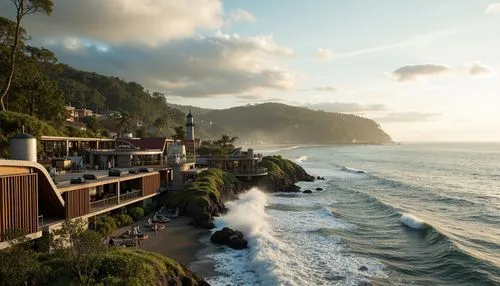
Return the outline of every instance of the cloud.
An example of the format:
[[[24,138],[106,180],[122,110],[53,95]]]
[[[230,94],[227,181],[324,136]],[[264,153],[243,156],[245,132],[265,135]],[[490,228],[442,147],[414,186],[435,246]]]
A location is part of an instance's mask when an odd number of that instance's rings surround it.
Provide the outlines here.
[[[409,112],[399,112],[397,113],[391,113],[387,114],[384,116],[376,118],[372,118],[377,122],[382,123],[401,123],[416,122],[429,121],[435,118],[440,116],[442,114],[436,113],[431,113]]]
[[[379,52],[387,51],[409,47],[414,46],[422,45],[426,45],[431,43],[440,38],[456,34],[460,30],[456,29],[446,29],[418,35],[412,36],[403,40],[399,42],[383,45],[376,46],[352,51],[348,52],[338,53],[333,58],[348,58],[353,57]]]
[[[242,9],[239,9],[232,11],[229,13],[228,20],[230,22],[252,22],[256,20],[254,15],[248,11]]]
[[[500,14],[500,3],[493,3],[489,5],[485,11],[486,14],[493,14],[497,15]]]
[[[365,105],[357,103],[335,102],[322,102],[318,103],[312,104],[307,104],[304,106],[317,110],[322,110],[327,112],[350,113],[360,113],[372,111],[383,111],[387,109],[385,105],[379,104],[373,104]]]
[[[26,18],[23,24],[32,37],[52,37],[56,35],[61,38],[72,37],[80,37],[112,44],[135,43],[145,43],[151,45],[155,45],[162,42],[192,36],[199,30],[212,30],[219,29],[223,24],[223,3],[219,0],[178,0],[172,1],[166,0],[55,0],[53,13],[50,17],[39,14],[32,15]],[[12,4],[8,1],[0,1],[0,11],[13,11]]]
[[[477,62],[470,64],[468,68],[467,69],[468,74],[471,76],[480,76],[487,75],[495,73],[495,70],[492,68],[486,65],[484,65],[478,62]]]
[[[396,80],[401,82],[404,81],[409,81],[416,80],[421,77],[430,76],[434,76],[438,75],[452,72],[451,68],[445,65],[437,64],[424,64],[420,65],[407,65],[399,68],[392,72],[392,77]]]
[[[311,90],[317,91],[324,92],[335,92],[339,90],[339,88],[335,86],[318,86],[320,87],[316,87]]]
[[[288,47],[278,45],[270,35],[261,35],[250,37],[244,37],[217,32],[214,36],[206,37],[198,36],[180,40],[176,40],[156,46],[118,45],[108,45],[106,53],[101,50],[97,44],[75,45],[79,49],[71,49],[72,45],[66,45],[67,40],[50,41],[48,47],[54,51],[60,60],[78,68],[121,77],[127,80],[133,80],[139,82],[151,90],[167,90],[172,96],[195,97],[209,97],[233,95],[251,93],[267,89],[286,90],[293,88],[299,79],[299,74],[290,70],[280,68],[274,61],[278,58],[287,58],[295,53]]]
[[[318,48],[315,56],[317,60],[322,61],[330,61],[333,57],[333,53],[331,50],[322,48]]]

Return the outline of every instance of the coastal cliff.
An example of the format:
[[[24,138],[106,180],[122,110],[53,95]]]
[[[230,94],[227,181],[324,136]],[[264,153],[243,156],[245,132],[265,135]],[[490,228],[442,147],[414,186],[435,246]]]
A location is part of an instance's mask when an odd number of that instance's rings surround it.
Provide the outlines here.
[[[275,156],[268,156],[264,157],[261,166],[267,168],[268,172],[268,175],[261,178],[252,184],[268,192],[276,192],[280,191],[289,192],[298,192],[300,188],[294,184],[300,181],[314,181],[314,177],[308,174],[301,166],[290,160],[284,158],[279,155]]]
[[[176,207],[180,208],[182,214],[193,218],[191,224],[195,226],[209,229],[213,227],[212,217],[218,215],[227,211],[223,201],[236,199],[238,194],[244,191],[244,186],[235,176],[220,169],[212,168],[200,173],[194,182],[184,187],[183,191],[167,197],[166,204],[170,207]]]
[[[300,189],[294,184],[300,181],[313,181],[314,177],[310,175],[301,167],[297,164],[280,156],[268,156],[263,158],[261,166],[267,168],[269,173],[265,176],[261,178],[247,182],[242,182],[233,175],[220,169],[214,168],[206,170],[199,174],[194,182],[185,186],[182,192],[176,193],[168,196],[165,200],[166,205],[171,208],[177,207],[181,209],[181,213],[192,218],[191,224],[195,226],[209,229],[214,227],[212,220],[214,216],[217,216],[226,212],[225,201],[236,199],[238,194],[252,187],[258,187],[266,191],[271,192],[285,191],[290,192],[296,192]]]

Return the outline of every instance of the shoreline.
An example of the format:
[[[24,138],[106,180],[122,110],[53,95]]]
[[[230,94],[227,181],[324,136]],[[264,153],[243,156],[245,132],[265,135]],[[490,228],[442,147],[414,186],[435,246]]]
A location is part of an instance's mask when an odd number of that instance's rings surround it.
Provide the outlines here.
[[[133,224],[140,226],[140,231],[148,235],[147,239],[141,241],[138,247],[136,248],[160,254],[164,256],[175,260],[184,265],[189,269],[205,279],[216,275],[215,266],[215,261],[203,257],[212,251],[211,245],[209,239],[210,230],[196,228],[190,225],[191,218],[182,216],[171,220],[165,224],[165,229],[159,230],[157,234],[149,228],[144,226],[147,221],[147,216]],[[126,226],[113,231],[112,236],[119,236],[126,231],[130,230],[131,226]]]

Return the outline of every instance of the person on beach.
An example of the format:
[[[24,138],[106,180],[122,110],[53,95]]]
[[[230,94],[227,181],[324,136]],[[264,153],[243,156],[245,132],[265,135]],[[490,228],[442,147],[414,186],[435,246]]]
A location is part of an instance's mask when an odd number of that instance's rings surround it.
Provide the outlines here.
[[[136,235],[134,238],[135,247],[138,248],[136,247],[140,246],[138,237]]]
[[[158,231],[158,224],[156,223],[155,222],[154,227],[155,235],[157,235]]]

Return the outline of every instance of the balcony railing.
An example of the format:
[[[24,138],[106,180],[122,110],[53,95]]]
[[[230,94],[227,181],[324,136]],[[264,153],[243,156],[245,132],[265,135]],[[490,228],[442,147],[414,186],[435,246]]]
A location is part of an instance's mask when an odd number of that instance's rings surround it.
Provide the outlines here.
[[[268,172],[267,168],[256,168],[254,169],[236,169],[232,170],[232,173],[237,176],[263,176],[268,174]]]
[[[120,196],[120,202],[121,202],[133,199],[142,196],[142,190],[134,190],[136,191],[129,192],[125,194],[121,195]]]
[[[91,210],[100,209],[110,206],[117,205],[118,203],[118,196],[113,196],[115,197],[112,197],[104,199],[97,201],[91,202],[90,205]]]
[[[196,163],[196,158],[195,156],[191,156],[187,155],[189,156],[179,157],[171,157],[167,158],[167,166],[177,166],[189,163]]]

